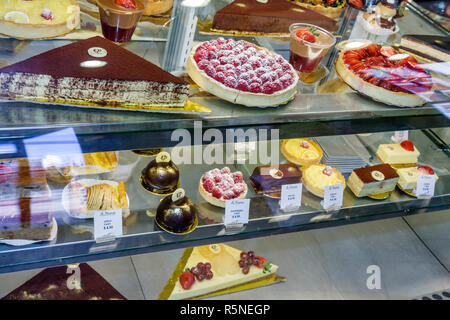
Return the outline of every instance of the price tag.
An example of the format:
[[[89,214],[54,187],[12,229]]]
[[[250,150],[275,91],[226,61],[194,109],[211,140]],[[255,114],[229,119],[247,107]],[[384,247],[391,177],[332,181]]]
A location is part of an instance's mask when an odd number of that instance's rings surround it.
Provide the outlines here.
[[[392,141],[396,143],[399,143],[405,140],[408,140],[408,130],[405,130],[401,131],[395,131],[393,136],[391,138]]]
[[[435,184],[436,180],[434,175],[418,175],[417,180],[417,184],[416,188],[415,193],[418,198],[430,198],[434,196]]]
[[[113,210],[100,210],[94,211],[94,236],[95,240],[112,238],[122,236],[123,232],[122,217],[122,209],[117,209]]]
[[[294,184],[282,185],[281,191],[280,208],[282,210],[292,210],[300,207],[301,205],[302,189],[302,184],[300,183],[296,183],[298,184]]]
[[[325,200],[321,201],[322,206],[325,210],[338,209],[342,207],[344,186],[343,184],[338,184],[340,185],[334,185],[326,186],[325,189],[324,195],[324,199]]]
[[[247,224],[249,217],[250,199],[233,199],[226,201],[224,221],[224,225],[237,224]]]

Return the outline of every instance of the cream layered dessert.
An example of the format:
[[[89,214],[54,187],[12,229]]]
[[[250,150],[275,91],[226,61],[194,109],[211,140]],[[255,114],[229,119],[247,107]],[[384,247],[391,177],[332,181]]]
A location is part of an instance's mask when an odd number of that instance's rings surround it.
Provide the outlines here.
[[[375,195],[393,191],[398,181],[399,177],[395,170],[389,164],[382,164],[378,165],[354,169],[347,181],[347,184],[351,191],[358,197],[362,197],[370,195]]]
[[[401,168],[397,170],[399,177],[397,184],[401,190],[410,191],[416,189],[417,185],[417,180],[419,175],[434,175],[437,181],[438,177],[430,166],[419,166],[417,167]]]
[[[420,153],[411,141],[405,140],[398,144],[380,144],[376,153],[376,155],[381,162],[393,165],[412,166],[418,163],[418,158]]]
[[[315,164],[309,166],[303,170],[303,183],[307,190],[317,196],[323,198],[326,186],[343,184],[345,188],[345,179],[343,175],[335,168],[328,166],[324,164]]]
[[[327,52],[329,48],[333,46],[336,40],[332,34],[324,29],[313,25],[301,23],[297,23],[290,26],[290,59],[289,61],[294,68],[296,70],[303,73],[308,73],[313,72]]]
[[[184,106],[189,92],[189,86],[187,82],[168,73],[155,65],[106,39],[97,36],[48,51],[18,63],[0,69],[0,96],[10,98],[35,100],[39,101],[88,105],[92,103],[97,107],[114,107],[124,109],[149,109],[155,106]]]

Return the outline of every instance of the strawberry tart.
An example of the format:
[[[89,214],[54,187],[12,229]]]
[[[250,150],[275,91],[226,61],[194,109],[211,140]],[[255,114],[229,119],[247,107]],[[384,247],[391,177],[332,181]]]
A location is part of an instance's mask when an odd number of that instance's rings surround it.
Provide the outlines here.
[[[186,68],[189,75],[201,88],[227,101],[248,106],[257,106],[261,107],[274,106],[284,103],[294,96],[298,80],[297,74],[291,65],[281,56],[243,40],[236,41],[231,39],[217,38],[219,39],[204,42],[194,47],[186,63]]]
[[[426,101],[420,96],[425,93],[431,91],[433,84],[431,75],[425,71],[415,58],[409,55],[400,53],[393,48],[388,46],[381,46],[377,44],[370,44],[361,48],[341,51],[335,65],[336,71],[339,77],[355,90],[376,100],[385,103],[401,107],[411,107],[423,105]]]
[[[216,168],[203,174],[200,180],[199,187],[199,193],[206,201],[215,206],[225,208],[226,200],[237,199],[244,199],[246,196],[248,188],[246,183],[244,182],[242,173],[238,171],[232,173],[228,167],[225,167],[220,170]]]

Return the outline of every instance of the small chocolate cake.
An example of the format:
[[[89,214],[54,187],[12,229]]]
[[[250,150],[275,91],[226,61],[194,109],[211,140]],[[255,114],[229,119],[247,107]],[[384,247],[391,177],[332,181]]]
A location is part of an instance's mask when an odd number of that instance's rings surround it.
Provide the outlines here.
[[[144,188],[149,191],[153,193],[162,194],[168,194],[172,193],[177,189],[179,182],[179,171],[176,165],[171,161],[170,156],[167,152],[162,152],[144,168],[141,174],[141,183]]]
[[[256,167],[254,170],[250,178],[250,181],[256,193],[261,193],[275,196],[281,192],[282,185],[289,184],[300,183],[301,181],[302,174],[300,170],[296,165],[292,164],[271,165]]]
[[[185,194],[184,189],[177,189],[173,195],[166,196],[159,204],[155,217],[156,224],[164,230],[171,233],[182,234],[190,232],[194,230],[198,223],[197,211],[193,203]]]

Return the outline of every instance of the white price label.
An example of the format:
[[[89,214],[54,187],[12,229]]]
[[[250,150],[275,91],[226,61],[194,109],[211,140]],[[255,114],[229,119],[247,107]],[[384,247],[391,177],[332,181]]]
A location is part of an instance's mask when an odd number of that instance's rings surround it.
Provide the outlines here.
[[[98,210],[94,211],[94,239],[113,238],[123,235],[123,231],[122,216],[122,209],[117,209],[113,210]]]
[[[416,188],[415,193],[418,198],[429,198],[434,196],[435,184],[436,180],[434,175],[418,175],[417,180],[417,184]]]
[[[302,184],[300,183],[296,183],[298,184],[294,184],[282,185],[281,191],[280,208],[283,210],[293,209],[297,208],[301,206],[302,190]]]
[[[250,199],[233,199],[226,201],[224,221],[224,225],[235,224],[247,224],[249,217]]]
[[[337,184],[339,185],[334,185],[326,186],[325,188],[324,197],[323,201],[321,201],[322,206],[325,210],[334,209],[338,209],[342,207],[344,186],[343,184]]]
[[[408,140],[408,130],[404,130],[402,131],[395,131],[393,136],[391,138],[395,143],[399,143],[405,140]]]

